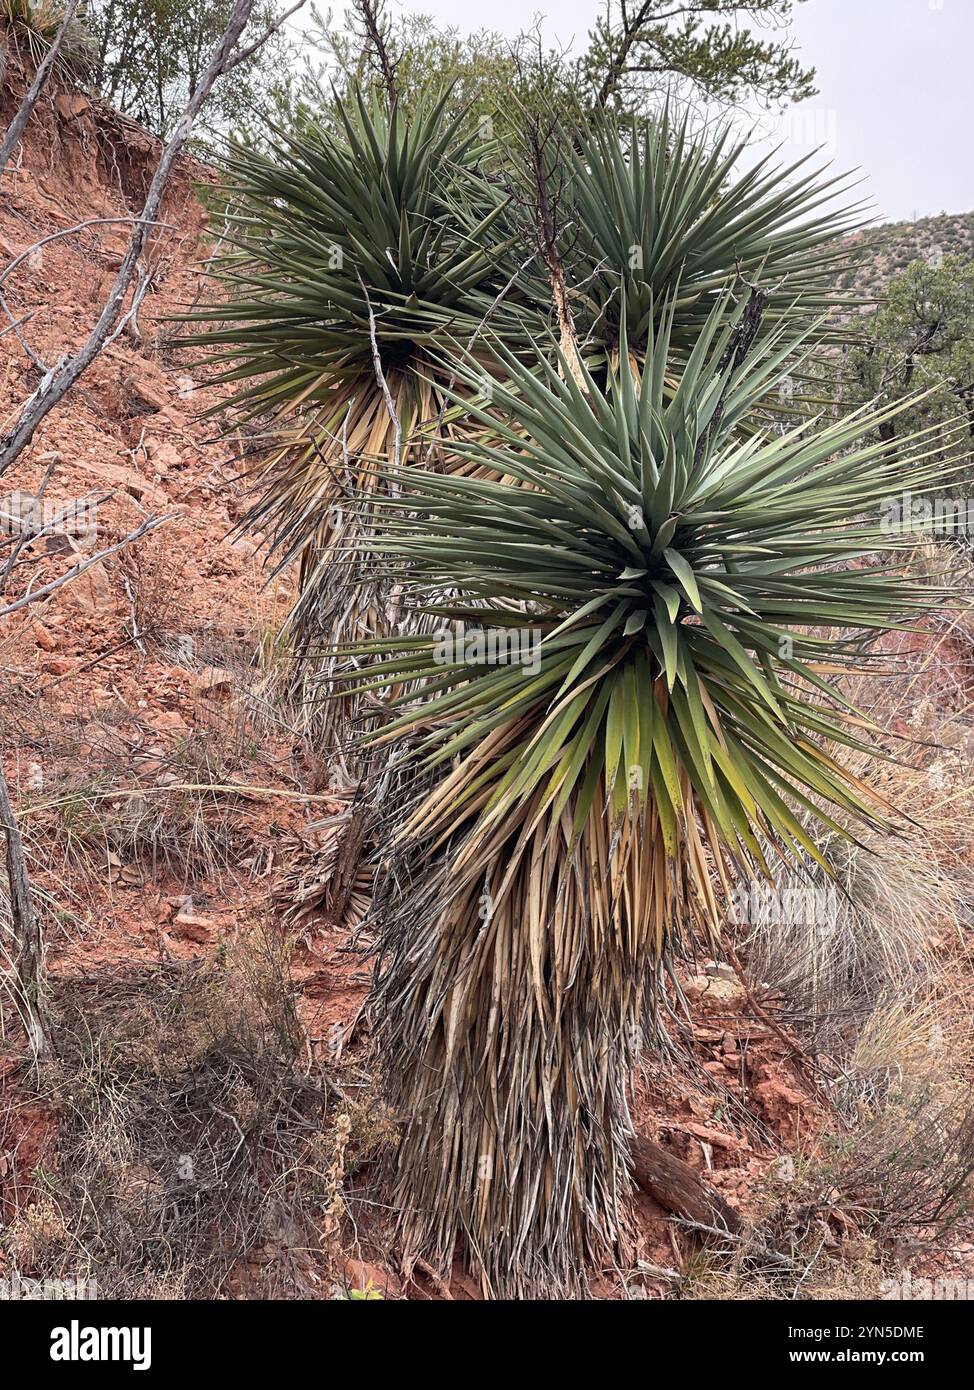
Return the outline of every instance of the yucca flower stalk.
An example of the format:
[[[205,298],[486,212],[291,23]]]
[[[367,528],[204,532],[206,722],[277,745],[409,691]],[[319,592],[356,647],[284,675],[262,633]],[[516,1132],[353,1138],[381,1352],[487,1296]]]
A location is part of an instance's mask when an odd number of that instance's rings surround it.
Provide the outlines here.
[[[676,294],[648,321],[645,371],[632,375],[624,319],[620,324],[620,367],[602,387],[587,370],[581,383],[542,353],[530,367],[496,347],[509,384],[494,388],[489,410],[468,407],[493,434],[454,446],[470,473],[375,466],[386,488],[370,495],[377,517],[370,549],[413,604],[445,630],[357,644],[352,683],[374,692],[406,685],[371,744],[410,757],[422,790],[394,814],[377,915],[381,952],[372,1004],[387,1098],[404,1125],[395,1189],[405,1251],[446,1271],[459,1243],[495,1297],[579,1292],[587,1261],[603,1258],[619,1243],[628,1189],[629,1081],[667,962],[687,934],[700,933],[713,950],[730,869],[770,874],[763,848],[824,864],[807,826],[884,825],[888,813],[828,749],[869,749],[871,723],[843,700],[835,678],[861,665],[863,639],[915,620],[939,595],[902,575],[894,557],[907,540],[879,509],[886,498],[939,483],[940,432],[918,433],[901,453],[864,440],[903,406],[740,436],[783,370],[816,342],[779,324],[740,361],[727,353],[746,307],[721,296],[688,353],[677,387],[666,385],[680,301]],[[457,645],[460,623],[486,633],[530,633],[514,659],[490,661],[486,642]],[[455,369],[473,391],[478,372],[470,362]]]

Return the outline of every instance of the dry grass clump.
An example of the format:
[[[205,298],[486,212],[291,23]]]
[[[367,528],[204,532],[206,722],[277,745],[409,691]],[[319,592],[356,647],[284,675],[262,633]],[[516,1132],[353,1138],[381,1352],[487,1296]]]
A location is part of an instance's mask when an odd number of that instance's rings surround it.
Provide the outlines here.
[[[788,1182],[777,1176],[767,1186],[761,1214],[738,1240],[690,1267],[683,1296],[734,1298],[857,1298],[877,1296],[881,1277],[919,1260],[921,1268],[951,1266],[952,1251],[970,1241],[974,1225],[974,1061],[970,1054],[971,995],[966,968],[974,858],[974,788],[969,777],[974,736],[968,657],[974,633],[967,591],[973,571],[969,563],[925,547],[914,562],[942,575],[948,564],[962,569],[957,608],[934,619],[922,644],[910,636],[886,640],[880,669],[867,670],[848,685],[847,696],[877,722],[879,743],[893,751],[895,762],[845,754],[844,763],[901,814],[895,832],[850,844],[837,835],[816,838],[836,885],[809,862],[804,874],[784,872],[776,886],[778,911],[752,920],[742,931],[742,951],[755,988],[834,1077],[828,1089],[846,1129],[824,1142],[815,1156],[796,1159]],[[803,914],[780,909],[793,890],[816,910]]]
[[[835,1191],[835,1205],[872,1236],[892,1264],[899,1267],[920,1255],[946,1261],[953,1246],[969,1239],[974,1208],[974,1092],[970,1087],[954,1092],[934,1076],[923,1082],[913,1080],[856,1130],[853,1139],[837,1143],[835,1151],[821,1166],[821,1176]]]
[[[190,879],[215,877],[233,864],[235,848],[240,849],[236,815],[243,803],[240,794],[219,790],[208,781],[198,781],[190,768],[186,781],[160,787],[118,788],[106,777],[92,778],[79,773],[70,775],[49,795],[44,793],[43,807],[54,811],[53,823],[45,829],[29,824],[31,834],[43,834],[45,843],[59,847],[66,859],[94,874],[112,878],[128,864],[141,864],[154,873],[166,870]]]
[[[40,1194],[9,1225],[4,1233],[3,1247],[9,1260],[17,1270],[46,1267],[59,1258],[71,1241],[59,1207],[48,1194]]]
[[[124,780],[110,767],[102,766],[94,773],[76,769],[46,781],[40,792],[24,797],[23,812],[28,834],[49,861],[52,850],[58,850],[66,862],[98,875],[112,877],[126,865],[139,864],[154,873],[168,871],[189,879],[216,877],[243,859],[249,843],[240,827],[240,813],[249,803],[241,785],[240,765],[225,758],[226,748],[207,730],[193,730],[171,742],[163,761],[163,770],[141,779],[137,768]]]
[[[31,74],[41,64],[54,41],[63,19],[66,6],[58,0],[0,0],[0,78],[9,58],[17,62]],[[81,18],[75,17],[69,25],[54,67],[55,75],[62,80],[80,81],[90,76],[97,58],[97,47],[93,37]]]
[[[936,862],[920,833],[902,839],[873,837],[868,844],[852,844],[836,836],[821,837],[818,846],[835,876],[832,882],[819,869],[802,875],[787,869],[776,880],[775,910],[750,923],[745,945],[749,972],[757,983],[785,1001],[781,1013],[806,1036],[813,1051],[845,1061],[877,1010],[913,997],[931,972],[935,950],[944,922],[956,927],[958,887]],[[800,910],[788,910],[793,901]]]
[[[786,912],[750,924],[745,949],[750,977],[778,1000],[781,1013],[815,1052],[831,1057],[845,1075],[861,1079],[862,1094],[847,1086],[842,1102],[875,1101],[882,1085],[893,1084],[936,1020],[927,1017],[942,989],[939,979],[945,958],[962,946],[972,916],[968,904],[974,884],[974,790],[969,777],[974,738],[969,697],[961,699],[942,671],[958,672],[947,640],[969,608],[960,590],[958,611],[944,614],[945,629],[920,649],[895,637],[877,660],[880,664],[847,683],[846,695],[878,725],[877,742],[893,751],[893,762],[847,752],[842,761],[893,810],[897,820],[893,833],[858,835],[854,844],[835,833],[815,838],[834,875],[833,882],[809,860],[804,875],[785,869],[777,885],[780,898],[797,888],[816,910],[792,917]],[[916,563],[943,573],[942,551],[929,555],[926,548],[915,557]]]
[[[942,974],[926,980],[926,988],[887,997],[866,1019],[844,1064],[842,1076],[836,1086],[836,1097],[844,1113],[860,1121],[871,1118],[887,1103],[897,1103],[905,1091],[919,1085],[938,1085],[944,1093],[965,1088],[971,1073],[970,1060],[964,1053],[963,1004],[953,995],[949,981]]]
[[[828,1300],[877,1298],[883,1278],[919,1260],[945,1269],[960,1268],[949,1252],[961,1242],[969,1240],[974,1210],[974,1097],[969,1093],[945,1098],[936,1086],[912,1088],[891,1101],[858,1129],[833,1139],[822,1158],[796,1163],[792,1182],[770,1181],[760,1215],[737,1237],[726,1236],[689,1260],[675,1294],[684,1298]]]
[[[776,1236],[785,1236],[786,1250],[777,1249],[771,1241],[772,1232],[763,1230],[747,1233],[739,1245],[721,1252],[712,1250],[694,1256],[674,1283],[673,1296],[683,1301],[833,1301],[870,1300],[880,1297],[882,1267],[876,1262],[874,1247],[867,1239],[841,1239],[819,1208],[813,1204],[802,1211],[783,1211],[778,1216],[786,1230]]]
[[[162,533],[148,536],[143,543],[124,550],[117,560],[119,580],[129,606],[129,628],[133,640],[142,652],[151,647],[159,648],[178,647],[178,634],[185,630],[188,620],[183,597],[187,587],[183,571],[187,556],[174,554],[171,539]]]
[[[94,1277],[100,1296],[132,1298],[303,1298],[328,1295],[348,1232],[346,1185],[350,1170],[388,1141],[381,1124],[372,1125],[364,1088],[354,1076],[335,1077],[305,1063],[287,969],[288,943],[261,937],[221,960],[54,982],[52,1003],[58,1060],[43,1078],[44,1092],[31,1099],[56,1106],[57,1140],[3,1238],[7,1260],[23,1277]]]
[[[685,1300],[838,1300],[877,1297],[882,1274],[882,1260],[873,1235],[848,1218],[839,1205],[837,1192],[822,1165],[801,1155],[776,1163],[758,1191],[756,1212],[738,1235],[723,1234],[689,1256],[674,1283],[673,1296]]]
[[[974,1061],[970,1053],[970,1004],[948,978],[937,978],[919,998],[892,1000],[870,1017],[849,1060],[846,1083],[856,1098],[856,1128],[848,1140],[840,1140],[823,1162],[822,1173],[840,1195],[843,1207],[860,1225],[865,1224],[901,1264],[918,1253],[942,1258],[959,1239],[969,1240],[974,1219]]]

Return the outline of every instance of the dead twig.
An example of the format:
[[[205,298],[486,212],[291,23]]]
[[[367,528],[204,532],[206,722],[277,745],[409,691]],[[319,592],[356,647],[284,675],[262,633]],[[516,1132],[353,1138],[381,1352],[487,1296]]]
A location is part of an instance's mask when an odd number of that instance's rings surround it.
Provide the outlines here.
[[[362,35],[367,49],[371,48],[374,55],[374,62],[385,88],[390,108],[394,108],[398,100],[397,68],[400,60],[391,54],[389,42],[389,26],[383,11],[384,7],[383,0],[353,0],[353,11],[359,15],[362,26]]]
[[[56,579],[35,591],[27,593],[17,600],[0,608],[0,618],[5,617],[47,597],[62,586],[76,579],[95,564],[115,554],[152,531],[174,519],[172,515],[151,518],[113,545],[87,558]]]
[[[43,958],[40,925],[32,897],[21,835],[9,796],[9,792],[3,768],[0,762],[0,820],[5,834],[6,848],[6,863],[13,933],[12,978],[11,996],[24,1027],[36,1061],[48,1060],[53,1054],[43,995]]]

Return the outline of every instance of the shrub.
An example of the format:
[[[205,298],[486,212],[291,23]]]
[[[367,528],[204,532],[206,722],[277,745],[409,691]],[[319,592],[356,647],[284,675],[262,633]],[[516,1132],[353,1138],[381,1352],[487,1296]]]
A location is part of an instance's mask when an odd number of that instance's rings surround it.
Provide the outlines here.
[[[65,15],[64,0],[0,0],[0,36],[6,48],[7,55],[29,71],[36,70],[51,47]],[[75,16],[68,26],[55,63],[55,75],[64,81],[83,81],[91,74],[96,58],[94,42],[82,19]]]

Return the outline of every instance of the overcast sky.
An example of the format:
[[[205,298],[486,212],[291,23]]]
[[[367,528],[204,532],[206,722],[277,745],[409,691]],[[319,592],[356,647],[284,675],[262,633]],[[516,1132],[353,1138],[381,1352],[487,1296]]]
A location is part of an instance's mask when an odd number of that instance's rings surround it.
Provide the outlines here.
[[[778,131],[796,155],[823,143],[838,169],[859,168],[866,177],[864,192],[875,200],[877,218],[891,220],[974,209],[974,0],[809,0],[797,6],[791,31],[805,65],[815,65],[820,95],[787,112]],[[599,8],[598,0],[492,0],[484,7],[455,0],[393,0],[397,8],[429,14],[464,31],[488,27],[512,36],[529,25],[534,11],[542,13],[545,35],[561,44],[582,44]]]

